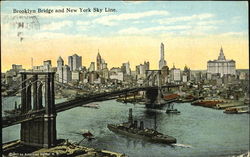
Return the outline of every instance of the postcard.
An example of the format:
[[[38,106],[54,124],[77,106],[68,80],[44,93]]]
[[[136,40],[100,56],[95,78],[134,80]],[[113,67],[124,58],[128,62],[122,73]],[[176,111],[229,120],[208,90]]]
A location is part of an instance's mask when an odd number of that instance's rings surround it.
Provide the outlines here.
[[[2,148],[3,156],[69,156],[166,157],[241,156],[249,156],[249,54],[248,5],[247,1],[1,1],[1,80]]]

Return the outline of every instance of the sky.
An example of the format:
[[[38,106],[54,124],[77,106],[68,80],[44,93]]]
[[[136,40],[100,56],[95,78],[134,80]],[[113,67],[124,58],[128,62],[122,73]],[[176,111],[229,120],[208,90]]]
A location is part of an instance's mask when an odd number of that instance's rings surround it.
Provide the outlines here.
[[[96,60],[98,49],[102,57],[108,64],[108,68],[118,67],[129,60],[132,71],[138,65],[146,61],[150,61],[150,69],[157,69],[160,56],[160,47],[161,41],[165,46],[165,59],[170,68],[174,65],[178,68],[183,69],[185,65],[194,70],[206,70],[208,60],[213,60],[218,58],[220,48],[223,47],[226,58],[236,60],[236,69],[248,69],[249,65],[248,30],[248,5],[247,1],[202,1],[198,2],[192,1],[137,1],[133,2],[123,1],[96,1],[92,2],[88,1],[83,2],[79,1],[68,2],[64,1],[13,2],[1,1],[1,63],[3,72],[10,69],[12,64],[21,64],[26,69],[31,68],[31,58],[33,58],[33,65],[42,65],[44,60],[52,59],[52,66],[56,66],[56,62],[59,56],[63,58],[66,65],[68,61],[67,57],[76,53],[83,57],[83,65],[88,68],[91,62]],[[28,13],[22,13],[24,9],[34,10],[36,12]],[[46,9],[54,10],[52,13],[37,11],[43,11]],[[102,12],[94,12],[95,8],[102,9]],[[71,10],[76,12],[67,12],[67,8]],[[81,10],[90,11],[92,12],[81,12]],[[23,27],[17,23],[24,23]],[[57,12],[61,10],[65,12]]]

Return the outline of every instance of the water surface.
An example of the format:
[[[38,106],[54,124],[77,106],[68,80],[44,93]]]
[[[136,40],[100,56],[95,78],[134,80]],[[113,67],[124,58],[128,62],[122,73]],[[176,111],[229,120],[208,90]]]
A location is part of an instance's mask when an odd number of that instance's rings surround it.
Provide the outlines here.
[[[68,139],[74,142],[78,142],[82,140],[82,136],[78,134],[85,130],[89,130],[95,135],[96,139],[90,142],[86,141],[82,141],[82,145],[124,153],[132,157],[162,157],[171,156],[175,157],[184,156],[192,156],[196,157],[207,156],[224,156],[244,153],[248,151],[249,147],[249,114],[224,114],[222,110],[216,110],[197,106],[193,106],[188,103],[176,104],[175,107],[182,113],[179,115],[168,115],[163,111],[167,108],[165,107],[160,111],[149,110],[144,107],[144,105],[125,104],[117,102],[114,100],[108,100],[110,101],[96,102],[100,105],[100,109],[96,109],[81,107],[77,107],[73,109],[62,112],[57,115],[57,132],[58,138]],[[190,147],[174,146],[170,146],[162,144],[155,144],[144,141],[140,139],[135,139],[114,133],[108,130],[106,126],[110,123],[121,123],[128,120],[128,108],[133,108],[134,119],[144,121],[145,127],[154,128],[155,120],[158,131],[176,138],[178,144],[188,145]],[[19,139],[20,125],[16,125],[3,129],[3,142]],[[13,98],[3,102],[3,109],[9,109],[10,106],[7,107],[8,101],[13,101],[20,98]]]

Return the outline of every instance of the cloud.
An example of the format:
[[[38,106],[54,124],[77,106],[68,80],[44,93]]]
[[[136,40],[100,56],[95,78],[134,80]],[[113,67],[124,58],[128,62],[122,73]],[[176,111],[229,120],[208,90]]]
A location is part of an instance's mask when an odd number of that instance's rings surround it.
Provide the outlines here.
[[[185,25],[179,25],[175,26],[164,26],[152,27],[140,29],[135,27],[128,27],[130,28],[123,29],[118,32],[119,34],[128,35],[141,35],[150,33],[158,31],[171,31],[182,30],[186,30],[191,28],[191,26]]]
[[[244,32],[225,32],[227,33],[218,34],[221,36],[229,37],[230,36],[235,36],[233,37],[240,36],[247,36],[248,33]]]
[[[118,15],[113,15],[105,16],[95,19],[94,22],[105,25],[109,26],[113,26],[119,24],[116,22],[120,21],[127,20],[133,20],[140,19],[146,17],[161,15],[161,16],[165,16],[169,14],[167,11],[160,11],[154,10],[152,11],[143,12],[137,13],[126,13]]]
[[[217,24],[224,23],[224,20],[212,20],[208,21],[200,21],[196,22],[196,24],[201,26],[208,25],[213,25]]]
[[[189,16],[176,17],[168,18],[157,20],[155,21],[158,22],[160,24],[170,24],[178,22],[183,22],[199,20],[203,20],[208,19],[214,17],[214,15],[209,13],[206,13],[202,14],[198,14],[197,16],[197,14]]]
[[[211,26],[199,25],[201,26],[197,25],[195,26],[191,26],[191,29],[188,29],[183,31],[177,32],[181,35],[188,36],[204,36],[209,34],[206,32],[217,29],[217,27],[215,26]]]
[[[76,24],[78,30],[84,31],[91,27],[91,22],[89,21],[77,21]]]
[[[86,25],[84,26],[89,25],[92,23],[89,21],[77,21],[76,24],[79,25]]]
[[[59,22],[53,22],[49,24],[45,25],[46,24],[42,25],[42,26],[41,30],[44,31],[50,31],[59,30],[65,27],[69,27],[73,25],[73,22],[71,21],[63,21]]]

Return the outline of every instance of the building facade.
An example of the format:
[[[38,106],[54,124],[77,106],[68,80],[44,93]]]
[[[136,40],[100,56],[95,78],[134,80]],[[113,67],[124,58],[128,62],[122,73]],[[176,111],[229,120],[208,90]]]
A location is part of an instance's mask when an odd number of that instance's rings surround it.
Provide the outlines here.
[[[78,71],[72,71],[72,80],[75,81],[79,81],[80,79],[80,72]]]
[[[224,75],[231,74],[231,75],[235,75],[236,73],[236,62],[233,60],[226,60],[226,56],[225,58],[224,53],[222,47],[221,47],[219,56],[217,60],[212,60],[214,61],[209,60],[207,63],[207,73],[214,74],[220,74],[220,78],[221,77]]]
[[[22,65],[12,64],[12,69],[18,71],[19,71],[23,70]]]
[[[170,77],[172,82],[180,82],[181,80],[181,70],[179,68],[175,68],[175,66],[173,66],[173,67],[170,71]]]
[[[71,74],[70,67],[68,65],[64,65],[63,68],[63,81],[62,79],[63,83],[67,83],[70,82],[72,77],[71,78]]]
[[[82,56],[79,56],[76,54],[73,55],[68,57],[68,64],[71,72],[72,71],[79,70],[80,68],[81,66],[82,68]]]
[[[111,73],[110,78],[112,80],[116,80],[123,81],[124,79],[124,77],[123,72],[118,72],[116,73]]]
[[[128,62],[124,63],[123,63],[121,67],[123,73],[127,75],[131,75],[130,63]]]
[[[91,62],[91,63],[88,69],[89,72],[95,71],[95,62]]]
[[[136,76],[137,80],[140,79],[142,79],[146,78],[146,74],[147,76],[146,71],[149,70],[149,62],[144,61],[144,64],[137,65],[136,68]]]
[[[63,71],[64,61],[60,55],[57,61],[57,69],[58,81],[62,83],[63,81]]]
[[[47,72],[50,71],[51,71],[52,65],[52,64],[51,60],[45,60],[47,61],[43,61],[43,71]]]
[[[97,71],[101,71],[103,69],[107,68],[107,63],[105,63],[105,61],[101,56],[99,52],[99,49],[98,52],[96,60],[96,69]]]
[[[99,52],[99,49],[98,52],[96,60],[97,67],[97,71],[101,70],[101,63],[102,61],[101,56]]]

